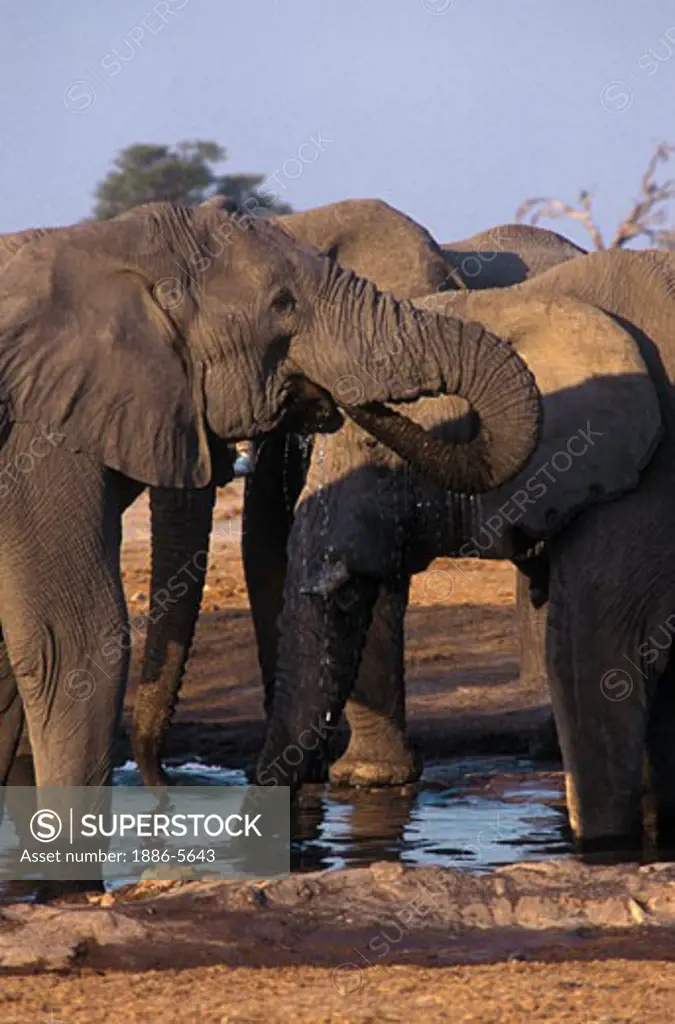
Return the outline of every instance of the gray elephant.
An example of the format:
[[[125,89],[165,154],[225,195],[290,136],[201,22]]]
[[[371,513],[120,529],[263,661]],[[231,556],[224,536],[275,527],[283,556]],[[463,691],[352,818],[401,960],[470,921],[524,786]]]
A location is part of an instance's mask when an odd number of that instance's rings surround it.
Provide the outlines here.
[[[5,707],[0,704],[0,718],[4,718],[6,723],[13,719],[12,734],[22,722],[21,737],[7,777],[7,786],[31,786],[35,784],[33,759],[21,701],[17,699],[17,691],[5,643],[0,639],[0,692],[11,702]],[[61,229],[45,228],[35,228],[0,236],[0,272],[17,253],[27,244]],[[214,480],[222,485],[234,477],[235,448],[213,436],[210,441]],[[183,574],[187,585],[194,585],[193,576],[204,577],[204,566],[196,563],[192,566],[191,575]],[[151,494],[174,493],[161,488],[150,488]],[[135,216],[139,213],[137,208],[123,216]],[[189,495],[192,491],[177,491],[175,493]],[[14,816],[20,811],[18,805],[13,808]],[[210,201],[202,206],[217,205]],[[14,799],[10,792],[8,799],[11,803]]]
[[[675,261],[669,253],[614,251],[581,256],[513,288],[430,297],[414,303],[426,310],[479,320],[508,339],[530,367],[543,394],[543,436],[531,462],[510,484],[467,504],[449,499],[445,522],[436,514],[444,495],[413,473],[414,500],[399,515],[374,516],[394,500],[391,486],[383,494],[377,470],[389,479],[412,472],[363,434],[355,443],[361,446],[362,466],[340,481],[340,514],[330,521],[333,502],[308,481],[307,498],[296,513],[294,562],[302,543],[298,515],[307,521],[307,534],[321,524],[329,558],[313,558],[285,593],[273,714],[255,776],[262,783],[298,785],[314,739],[341,713],[352,680],[341,653],[347,645],[355,664],[366,637],[354,624],[367,621],[376,579],[422,567],[437,553],[509,559],[529,564],[538,604],[545,597],[547,670],[566,772],[568,810],[572,828],[583,848],[637,848],[642,830],[643,758],[648,757],[661,839],[670,842],[675,816],[673,745],[675,694],[671,651],[675,618],[675,454],[672,435],[675,369]],[[466,402],[423,399],[407,410],[429,429],[434,422],[440,435],[455,438],[468,427]],[[297,629],[297,603],[311,598],[307,629]]]
[[[4,783],[19,739],[22,713],[26,716],[38,785],[99,785],[108,781],[128,664],[128,629],[119,565],[121,514],[144,486],[195,492],[213,485],[213,445],[274,430],[298,404],[310,429],[335,427],[339,418],[330,393],[351,416],[358,404],[369,426],[405,458],[421,444],[423,429],[381,404],[439,392],[456,393],[473,403],[492,442],[488,451],[481,431],[475,460],[452,445],[429,436],[425,447],[444,485],[480,493],[518,473],[536,445],[540,429],[540,395],[529,370],[512,348],[478,326],[435,315],[418,325],[413,310],[266,221],[230,217],[216,209],[182,209],[155,203],[112,221],[54,231],[22,246],[0,273],[0,360],[3,511],[1,536],[4,587],[0,588],[0,621],[13,676],[6,678],[0,706],[9,710],[0,723],[0,780]],[[497,410],[484,393],[484,375],[507,397],[507,408]],[[467,349],[483,367],[468,381],[461,376]],[[395,341],[403,350],[394,384],[386,371]]]
[[[376,200],[350,200],[279,218],[277,222],[297,238],[338,259],[343,266],[371,280],[396,296],[412,298],[460,286],[514,283],[584,252],[560,235],[539,228],[517,225],[503,225],[441,250],[426,230],[387,204]],[[192,581],[180,569],[194,560],[194,553],[208,551],[214,493],[162,492],[151,491],[153,538],[152,604],[140,685],[134,707],[133,750],[143,778],[147,785],[165,784],[161,753],[181,684],[200,607],[204,572],[191,571]],[[403,664],[403,626],[410,578],[381,581],[355,690],[346,708],[351,730],[349,752],[331,769],[334,780],[399,784],[417,777],[421,765],[404,739]],[[277,621],[282,609],[287,562],[286,550],[295,506],[312,459],[310,438],[283,431],[270,435],[257,447],[255,475],[247,481],[244,512],[243,557],[264,687],[266,712],[271,706],[276,668]],[[523,647],[521,662],[524,677],[540,676],[542,668],[538,647]],[[347,423],[327,443],[348,453],[354,427]],[[317,762],[319,777],[326,768]],[[383,700],[388,713],[379,713]]]

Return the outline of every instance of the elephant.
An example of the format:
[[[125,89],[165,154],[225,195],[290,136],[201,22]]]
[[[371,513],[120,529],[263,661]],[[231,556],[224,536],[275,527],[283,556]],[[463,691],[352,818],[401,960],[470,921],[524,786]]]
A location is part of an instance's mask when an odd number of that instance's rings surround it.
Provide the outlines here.
[[[669,252],[615,250],[581,255],[511,288],[447,293],[414,301],[421,310],[477,320],[510,342],[530,367],[543,395],[543,431],[535,456],[510,483],[467,503],[434,486],[422,452],[408,467],[366,434],[354,435],[354,457],[348,461],[318,437],[328,487],[318,490],[321,474],[318,459],[296,510],[287,559],[301,570],[287,574],[272,715],[253,777],[259,784],[300,786],[315,742],[340,715],[353,686],[377,581],[424,568],[436,554],[512,559],[531,578],[532,629],[543,628],[547,673],[565,769],[569,821],[580,850],[637,850],[643,833],[643,765],[648,764],[661,843],[672,841],[675,820],[674,757],[675,660],[669,655],[675,630],[675,457],[673,436],[675,361],[675,259]],[[420,399],[406,413],[444,437],[468,429],[466,404],[456,399]],[[391,689],[381,697],[382,734],[399,732]],[[401,509],[394,485],[396,476],[408,477],[409,502]],[[302,550],[303,536],[321,532],[322,550]],[[437,515],[445,499],[446,518]]]
[[[413,298],[477,282],[476,264],[483,268],[480,280],[510,284],[584,252],[570,241],[550,231],[521,225],[504,225],[441,249],[424,228],[382,200],[348,200],[272,219],[297,239],[335,257],[341,264],[399,298]],[[190,582],[180,571],[199,552],[208,552],[214,491],[195,493],[151,490],[152,546],[151,610],[139,686],[135,697],[132,734],[134,756],[145,785],[167,785],[160,755],[177,701],[195,631],[205,574]],[[292,526],[292,511],[312,457],[308,436],[295,436],[286,429],[267,436],[256,448],[257,469],[246,484],[242,553],[263,682],[265,712],[271,708],[276,664],[277,620],[282,608],[288,536]],[[403,692],[403,625],[409,581],[382,582],[359,674],[359,686],[346,708],[352,732],[349,755],[332,770],[346,779],[345,765],[367,762],[366,776],[379,782],[402,783],[418,776],[420,763],[401,738],[405,710],[400,700],[395,709],[400,727],[395,736],[379,738],[369,705],[384,690],[383,679],[391,675],[395,693]],[[328,443],[349,448],[352,426],[347,421]],[[541,672],[536,658],[525,647],[522,657],[523,672],[528,676]],[[326,769],[317,758],[317,770],[320,777]]]
[[[383,403],[411,402],[425,394],[457,393],[473,404],[483,427],[467,447],[428,436],[425,447],[445,485],[480,494],[519,472],[539,441],[542,400],[529,369],[510,345],[476,325],[434,314],[418,325],[411,308],[264,219],[232,217],[215,208],[188,209],[152,203],[115,219],[51,231],[21,246],[0,273],[0,424],[3,495],[0,625],[12,673],[0,698],[0,782],[5,783],[26,717],[38,785],[102,786],[110,781],[112,753],[128,668],[128,625],[119,564],[122,513],[145,486],[194,494],[213,488],[218,442],[255,438],[288,422],[330,431],[359,407],[365,422],[404,458],[420,444],[423,429]],[[395,384],[387,372],[394,342],[400,343]],[[495,402],[485,380],[493,381],[505,402]],[[474,374],[466,378],[467,352]]]
[[[473,290],[503,287],[520,283],[547,270],[565,260],[587,254],[585,250],[558,233],[533,226],[518,224],[506,224],[489,229],[462,241],[441,245],[447,262],[452,267],[451,279],[456,287]]]

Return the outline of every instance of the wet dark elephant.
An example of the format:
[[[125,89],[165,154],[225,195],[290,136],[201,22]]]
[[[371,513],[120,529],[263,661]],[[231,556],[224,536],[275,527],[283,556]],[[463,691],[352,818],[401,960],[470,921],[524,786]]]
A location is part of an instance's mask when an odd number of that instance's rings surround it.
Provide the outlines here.
[[[350,474],[341,474],[334,452],[329,462],[323,438],[314,443],[325,459],[296,511],[288,561],[297,567],[294,589],[290,570],[280,631],[273,713],[254,778],[266,784],[299,786],[308,757],[303,742],[338,716],[354,683],[340,651],[353,652],[365,643],[364,629],[357,633],[356,610],[369,606],[377,577],[391,578],[399,568],[419,570],[436,554],[511,559],[529,576],[530,601],[545,623],[546,671],[565,765],[569,822],[582,849],[640,851],[643,835],[644,766],[647,762],[661,843],[668,849],[675,831],[674,735],[675,723],[675,538],[672,527],[675,511],[675,258],[670,252],[613,250],[576,257],[511,288],[439,295],[415,301],[421,309],[476,319],[510,341],[530,367],[543,395],[543,429],[539,447],[523,471],[507,485],[472,501],[431,490],[422,447],[411,471],[365,434],[355,436]],[[456,437],[468,426],[469,406],[454,399],[421,399],[406,410],[439,436]],[[301,521],[305,519],[307,536],[321,535],[322,550],[303,551]],[[396,476],[411,489],[413,501],[397,506]],[[446,518],[429,514],[447,501]],[[302,610],[310,628],[298,629]]]

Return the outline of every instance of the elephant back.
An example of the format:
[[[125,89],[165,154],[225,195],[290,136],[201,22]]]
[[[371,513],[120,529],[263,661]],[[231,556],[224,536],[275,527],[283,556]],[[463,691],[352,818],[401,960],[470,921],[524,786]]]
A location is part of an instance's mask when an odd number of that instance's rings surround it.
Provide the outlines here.
[[[585,250],[558,233],[534,226],[518,224],[508,224],[494,227],[463,240],[441,245],[444,255],[453,272],[451,276],[452,287],[475,290],[509,286],[520,283],[542,273],[563,262],[586,254]]]
[[[13,256],[21,250],[24,246],[56,229],[40,228],[35,228],[22,231],[0,235],[0,271],[6,266]]]
[[[554,535],[586,505],[615,498],[636,486],[663,436],[663,421],[658,393],[640,348],[632,332],[598,306],[569,297],[559,297],[554,287],[542,288],[543,277],[513,288],[433,297],[418,303],[426,308],[483,324],[487,329],[510,342],[532,371],[542,396],[543,420],[540,442],[526,465],[512,481],[481,498],[485,516],[503,519],[502,532],[515,526],[534,538],[546,539]],[[548,279],[552,286],[565,268],[559,266]]]

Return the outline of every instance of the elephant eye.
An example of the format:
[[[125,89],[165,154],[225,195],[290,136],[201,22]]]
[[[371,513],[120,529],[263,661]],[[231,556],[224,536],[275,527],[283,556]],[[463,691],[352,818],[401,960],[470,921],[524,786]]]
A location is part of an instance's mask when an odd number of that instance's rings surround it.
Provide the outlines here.
[[[295,309],[296,303],[294,296],[288,288],[282,288],[274,297],[271,308],[276,312],[284,314],[292,312]]]

